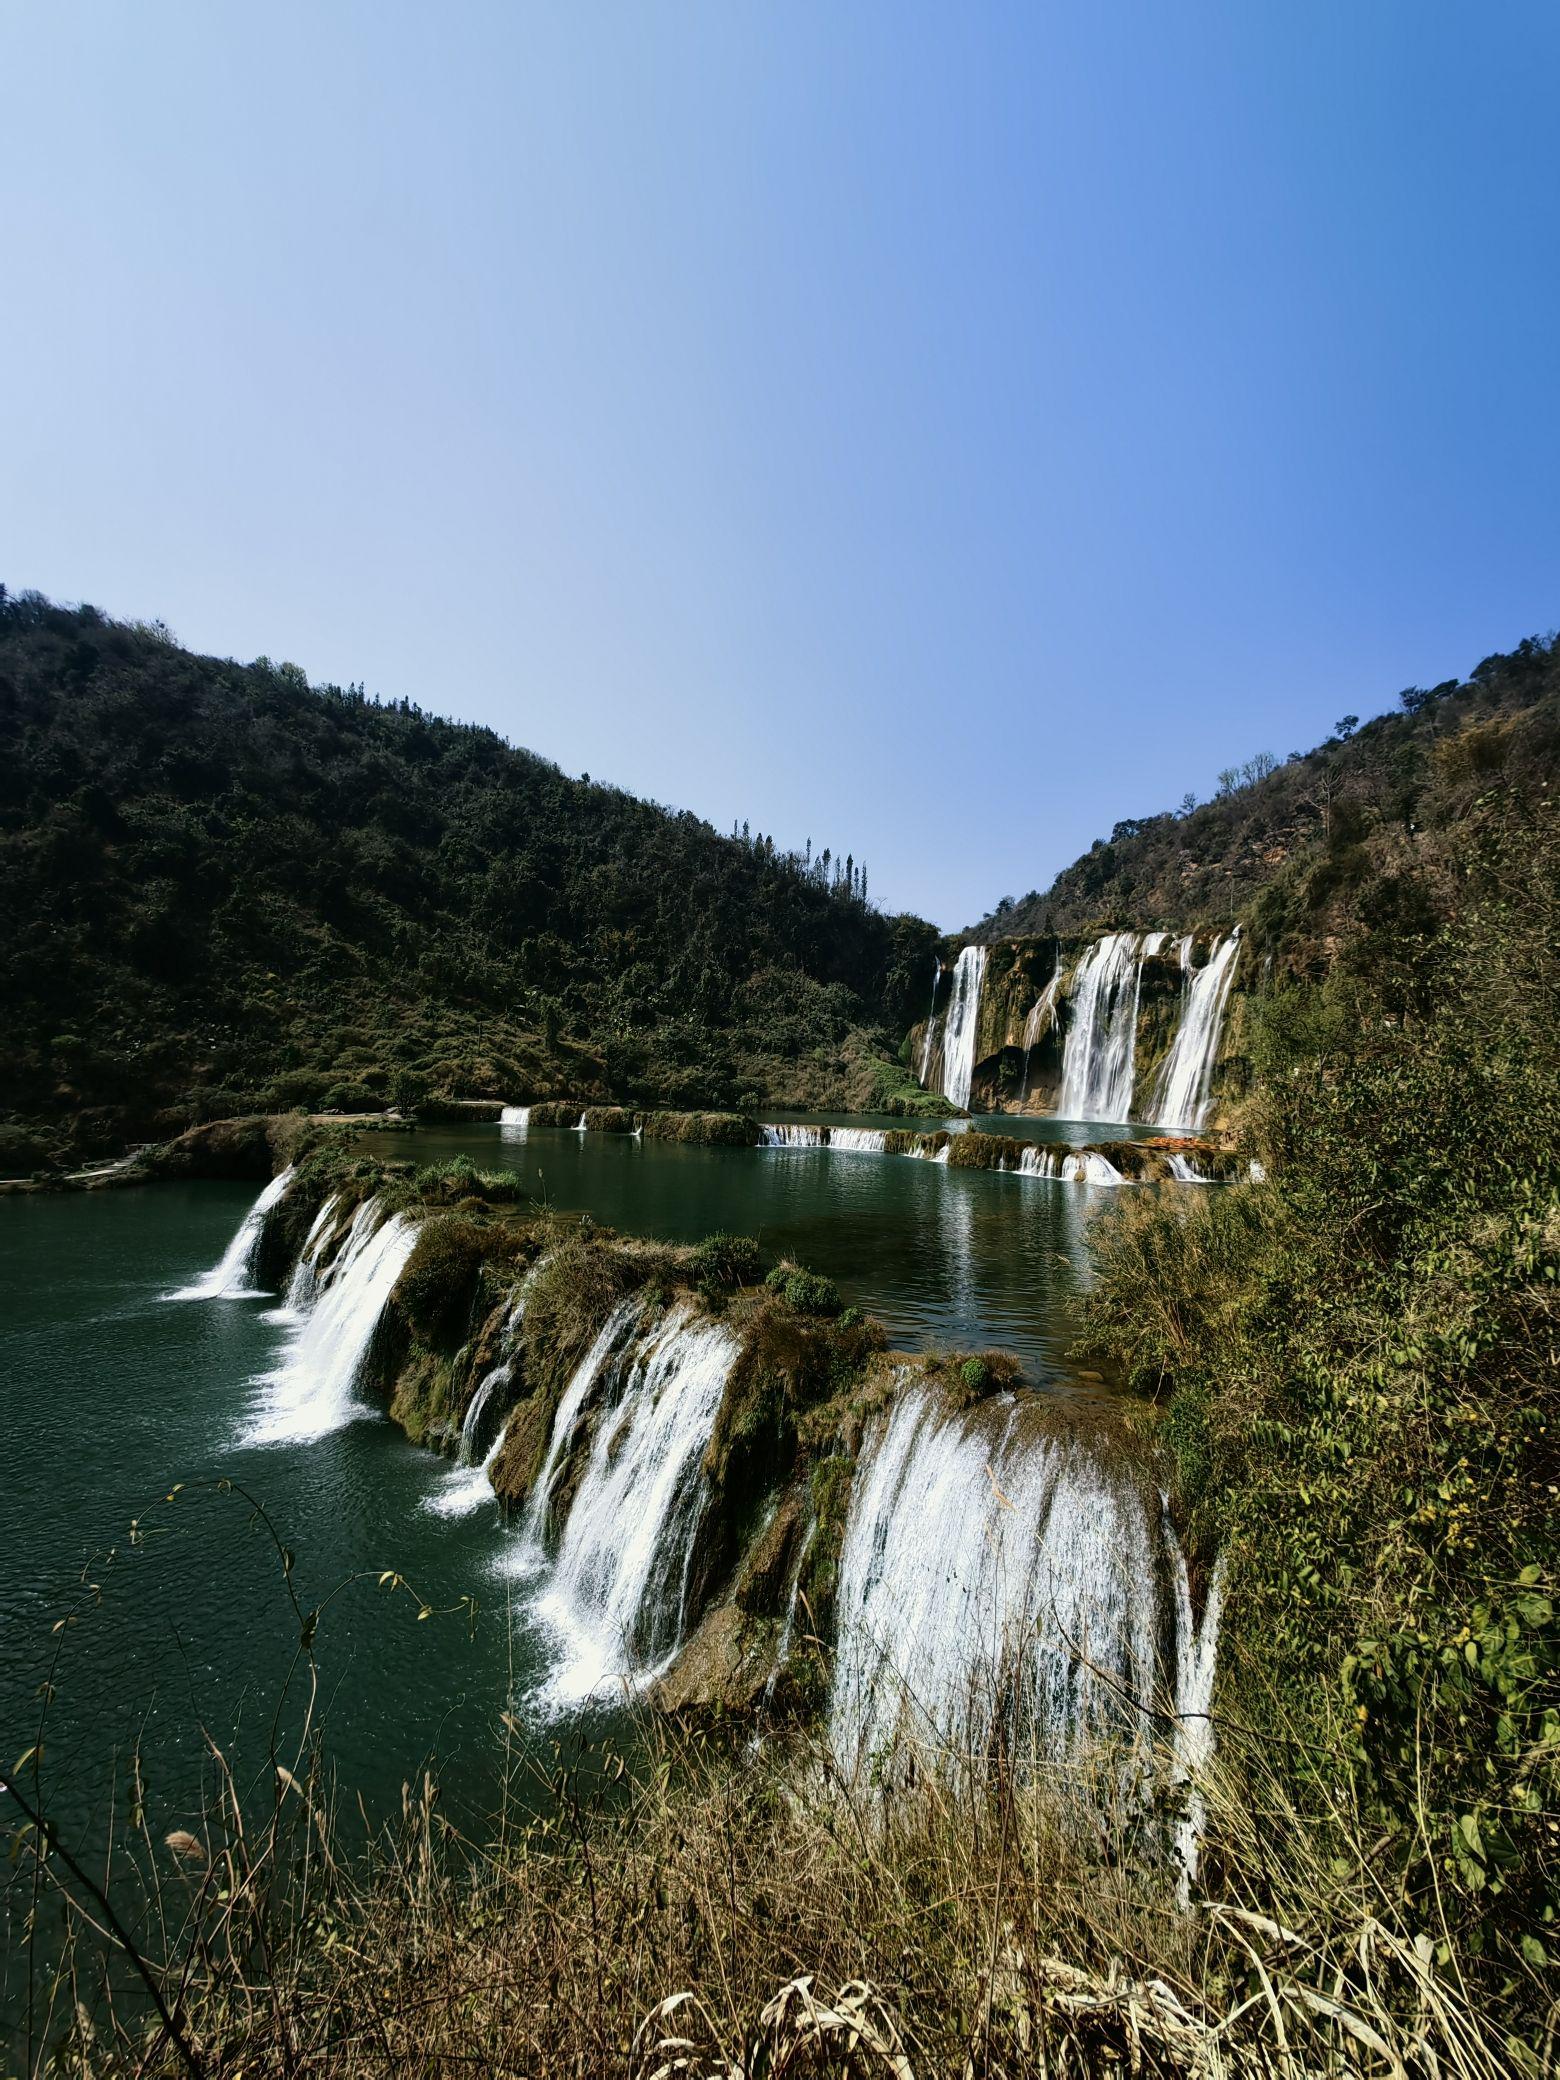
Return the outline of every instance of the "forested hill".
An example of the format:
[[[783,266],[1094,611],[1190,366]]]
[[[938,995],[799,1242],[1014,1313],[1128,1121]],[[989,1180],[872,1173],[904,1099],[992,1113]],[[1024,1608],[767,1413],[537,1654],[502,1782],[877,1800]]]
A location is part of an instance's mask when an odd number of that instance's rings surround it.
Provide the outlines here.
[[[4,979],[0,1110],[24,1122],[68,1122],[81,1148],[257,1104],[351,1107],[432,1096],[602,1095],[666,1103],[865,1102],[878,1052],[895,1048],[923,995],[936,932],[917,918],[885,918],[867,904],[862,874],[777,853],[771,840],[722,836],[701,820],[565,774],[487,731],[309,682],[296,666],[236,663],[187,653],[159,626],[115,624],[93,609],[0,594],[0,950]]]
[[[1321,966],[1338,936],[1370,921],[1371,906],[1397,900],[1411,875],[1422,896],[1427,868],[1454,867],[1459,825],[1473,805],[1491,790],[1535,794],[1560,781],[1560,645],[1552,638],[1528,638],[1514,652],[1484,659],[1466,679],[1400,693],[1394,711],[1365,722],[1346,716],[1328,743],[1280,762],[1266,753],[1220,775],[1214,799],[1123,821],[1042,891],[1000,905],[963,937],[978,939],[1079,934],[1119,927],[1187,929],[1247,918],[1270,950],[1301,971]]]

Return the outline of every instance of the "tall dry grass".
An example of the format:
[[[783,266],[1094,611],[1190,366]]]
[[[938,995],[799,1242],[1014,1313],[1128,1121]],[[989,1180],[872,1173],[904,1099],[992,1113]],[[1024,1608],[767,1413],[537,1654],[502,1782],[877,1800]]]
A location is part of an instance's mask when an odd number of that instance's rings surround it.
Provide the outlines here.
[[[228,1775],[202,1829],[143,1844],[138,1867],[153,1907],[135,1925],[156,1943],[130,1968],[89,1874],[50,1855],[38,1864],[73,1926],[34,2070],[86,2076],[189,2074],[335,2080],[443,2075],[722,2076],[854,2074],[1013,2080],[1019,2075],[1408,2075],[1470,2080],[1552,2069],[1554,2030],[1508,2042],[1502,2010],[1431,1930],[1408,1927],[1374,1843],[1348,1810],[1299,1811],[1270,1738],[1229,1730],[1221,1762],[1202,1786],[1210,1815],[1202,1885],[1183,1909],[1164,1850],[1167,1816],[1101,1824],[1119,1755],[1036,1772],[999,1755],[915,1775],[893,1797],[842,1782],[822,1741],[806,1736],[765,1745],[646,1721],[629,1760],[554,1768],[535,1760],[511,1725],[501,1808],[482,1841],[445,1822],[434,1783],[407,1786],[397,1821],[348,1859],[318,1766],[279,1766],[268,1810],[257,1823]]]

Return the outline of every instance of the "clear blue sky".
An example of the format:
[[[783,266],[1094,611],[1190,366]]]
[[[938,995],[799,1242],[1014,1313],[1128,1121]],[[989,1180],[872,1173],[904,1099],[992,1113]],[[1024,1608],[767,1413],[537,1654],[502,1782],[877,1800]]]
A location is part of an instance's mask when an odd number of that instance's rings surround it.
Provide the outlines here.
[[[1046,879],[1120,816],[1159,810],[1259,748],[1283,754],[1560,619],[1560,7],[1402,0],[914,7],[902,4],[229,5],[1,0],[0,579],[166,621],[191,645],[245,658],[261,652],[494,727],[560,762],[709,816],[867,857],[875,898],[957,925]]]

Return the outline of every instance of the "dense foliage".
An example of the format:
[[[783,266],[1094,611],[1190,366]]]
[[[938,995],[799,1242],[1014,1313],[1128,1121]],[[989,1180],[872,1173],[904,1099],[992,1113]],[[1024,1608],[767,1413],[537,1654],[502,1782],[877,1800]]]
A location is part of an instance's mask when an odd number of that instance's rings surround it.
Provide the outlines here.
[[[1462,819],[1459,902],[1431,874],[1395,891],[1364,891],[1375,918],[1344,944],[1325,987],[1283,986],[1257,1006],[1256,1086],[1244,1130],[1271,1183],[1123,1208],[1094,1231],[1099,1273],[1088,1302],[1090,1344],[1168,1400],[1166,1431],[1177,1462],[1182,1508],[1230,1567],[1224,1709],[1282,1742],[1319,1815],[1353,1811],[1378,1835],[1380,1866],[1416,1905],[1426,1938],[1486,1974],[1502,2005],[1539,2017],[1560,1947],[1560,1566],[1560,1026],[1560,835],[1546,789],[1491,788]]]
[[[0,1051],[6,1101],[19,1122],[67,1124],[83,1146],[259,1106],[370,1107],[432,1095],[526,1098],[554,1090],[687,1105],[864,1097],[923,997],[934,929],[869,907],[861,871],[779,853],[769,838],[723,837],[701,820],[565,774],[493,733],[306,680],[299,668],[193,656],[163,631],[0,591],[0,949],[7,1016]]]
[[[1469,793],[1507,778],[1529,786],[1560,771],[1560,648],[1553,639],[1530,638],[1513,652],[1484,659],[1467,679],[1399,694],[1396,711],[1365,722],[1345,716],[1336,736],[1308,754],[1293,753],[1282,764],[1263,754],[1220,776],[1217,796],[1199,805],[1189,796],[1179,810],[1124,819],[1042,892],[1000,904],[970,935],[980,939],[1078,934],[1123,927],[1184,929],[1248,919],[1262,947],[1295,972],[1322,973],[1338,936],[1368,918],[1362,905],[1373,901],[1389,928],[1400,922],[1389,913],[1403,892],[1388,875],[1393,866],[1439,836],[1452,842]]]

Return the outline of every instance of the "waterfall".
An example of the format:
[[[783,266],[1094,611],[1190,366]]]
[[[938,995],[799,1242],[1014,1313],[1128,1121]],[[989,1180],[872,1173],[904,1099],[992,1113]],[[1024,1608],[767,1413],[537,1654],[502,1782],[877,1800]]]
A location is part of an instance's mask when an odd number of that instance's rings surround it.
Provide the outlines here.
[[[263,1296],[253,1283],[267,1216],[284,1195],[295,1173],[290,1165],[274,1176],[255,1200],[217,1265],[190,1285],[161,1296],[170,1301],[253,1298]]]
[[[586,1134],[588,1130],[587,1117],[585,1111],[582,1110],[580,1117],[573,1131],[582,1135]]]
[[[466,1515],[495,1499],[490,1472],[503,1448],[507,1433],[507,1420],[498,1422],[486,1453],[478,1463],[476,1457],[485,1411],[495,1395],[513,1382],[515,1358],[510,1355],[486,1373],[474,1391],[463,1420],[456,1466],[448,1471],[439,1487],[424,1500],[424,1507],[437,1514],[449,1516]],[[526,1272],[500,1331],[501,1342],[510,1343],[522,1321],[530,1288],[544,1259],[540,1257]]]
[[[1022,1039],[1025,1055],[1021,1100],[1027,1098],[1030,1079],[1030,1060],[1033,1050],[1055,1020],[1055,1008],[1061,980],[1061,970],[1060,965],[1027,1016]]]
[[[847,1127],[834,1127],[826,1130],[829,1147],[841,1151],[882,1155],[886,1149],[886,1132],[882,1130]]]
[[[294,1268],[283,1305],[266,1318],[292,1320],[313,1302],[319,1287],[319,1265],[325,1242],[332,1229],[340,1195],[332,1195],[322,1202],[313,1220]]]
[[[1176,1617],[1177,1652],[1171,1776],[1172,1786],[1185,1792],[1185,1805],[1175,1825],[1173,1849],[1178,1868],[1177,1889],[1182,1905],[1187,1904],[1200,1859],[1201,1842],[1206,1823],[1206,1799],[1200,1782],[1214,1753],[1215,1735],[1212,1708],[1218,1637],[1223,1612],[1225,1561],[1221,1552],[1213,1567],[1200,1625],[1194,1618],[1188,1569],[1166,1511],[1164,1517],[1166,1543],[1172,1559]]]
[[[920,1059],[917,1072],[920,1083],[925,1087],[929,1087],[931,1067],[936,1048],[937,1034],[936,1004],[938,991],[943,970],[940,958],[934,958],[934,976],[931,1003],[923,1036]]]
[[[1154,1100],[1154,1115],[1161,1124],[1196,1132],[1201,1126],[1208,1110],[1209,1090],[1220,1043],[1227,1004],[1238,960],[1240,940],[1239,927],[1213,945],[1207,961],[1199,970],[1190,968],[1190,938],[1182,942],[1182,964],[1185,977],[1181,1014]]]
[[[962,949],[954,968],[952,990],[943,1022],[942,1046],[943,1066],[942,1093],[958,1108],[967,1110],[973,1078],[982,982],[987,958],[987,948],[973,945]]]
[[[806,1560],[817,1535],[818,1519],[814,1516],[810,1519],[793,1567],[791,1585],[785,1617],[776,1647],[775,1658],[764,1688],[762,1702],[767,1707],[770,1703],[781,1674],[789,1659]]]
[[[1207,1185],[1215,1181],[1198,1170],[1189,1158],[1182,1154],[1173,1152],[1166,1155],[1166,1161],[1171,1177],[1177,1181],[1190,1184]]]
[[[1071,1014],[1064,1049],[1062,1085],[1057,1104],[1057,1114],[1068,1119],[1123,1121],[1130,1119],[1135,1074],[1135,1049],[1140,977],[1143,960],[1160,949],[1168,934],[1109,933],[1085,953],[1075,972],[1070,997]]]
[[[1000,1735],[1054,1763],[1078,1756],[1099,1736],[1146,1734],[1148,1719],[1128,1701],[1153,1699],[1167,1617],[1156,1534],[1137,1482],[1125,1469],[1114,1472],[1078,1438],[1039,1430],[1019,1404],[1006,1400],[961,1415],[949,1411],[933,1389],[908,1391],[869,1442],[857,1470],[840,1560],[836,1665],[829,1715],[830,1739],[842,1768],[855,1775],[873,1768],[900,1742],[978,1757]]]
[[[323,1258],[332,1233],[331,1200],[316,1218],[292,1282],[283,1316],[289,1327],[278,1367],[256,1380],[262,1391],[258,1408],[244,1434],[245,1443],[304,1442],[328,1434],[362,1412],[353,1400],[358,1378],[385,1305],[416,1240],[417,1226],[397,1213],[385,1218],[378,1200],[370,1199],[357,1207],[345,1236],[328,1265]]]
[[[840,1151],[881,1155],[886,1152],[886,1130],[790,1123],[762,1125],[762,1146],[790,1148],[829,1148]]]
[[[495,1390],[509,1384],[514,1370],[510,1362],[501,1362],[486,1373],[473,1392],[463,1419],[458,1452],[459,1464],[468,1467],[474,1463],[484,1412]]]
[[[547,1453],[534,1483],[525,1521],[529,1541],[539,1546],[546,1527],[552,1491],[560,1461],[572,1440],[579,1417],[604,1365],[639,1321],[643,1304],[636,1298],[623,1301],[611,1312],[565,1389],[554,1416]]]
[[[528,1130],[531,1106],[504,1106],[501,1110],[499,1123],[507,1138],[511,1135],[518,1137]]]
[[[1123,1174],[1097,1151],[1075,1151],[1037,1145],[1023,1150],[1016,1167],[1016,1174],[1114,1187],[1126,1183]]]
[[[688,1627],[691,1570],[708,1490],[700,1467],[740,1345],[724,1325],[698,1318],[685,1302],[674,1307],[630,1350],[598,1369],[602,1395],[588,1456],[559,1536],[549,1578],[535,1608],[558,1634],[566,1659],[548,1685],[556,1702],[583,1699],[615,1681],[643,1681],[669,1660]]]
[[[490,1474],[505,1439],[506,1424],[499,1423],[488,1450],[479,1462],[475,1457],[484,1413],[495,1392],[511,1383],[514,1364],[507,1360],[489,1370],[474,1391],[463,1421],[456,1467],[450,1470],[437,1490],[425,1498],[424,1506],[436,1514],[448,1516],[464,1515],[495,1499]]]

